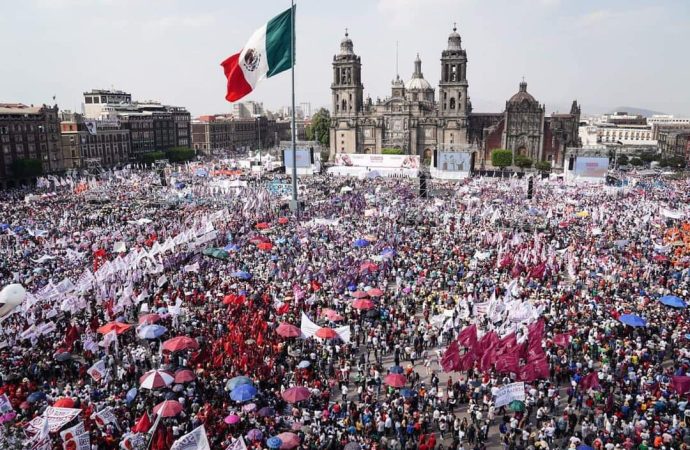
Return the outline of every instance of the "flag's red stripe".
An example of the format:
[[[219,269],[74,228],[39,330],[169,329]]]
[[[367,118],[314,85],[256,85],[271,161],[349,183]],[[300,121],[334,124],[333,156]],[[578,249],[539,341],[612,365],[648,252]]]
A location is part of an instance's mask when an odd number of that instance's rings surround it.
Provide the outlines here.
[[[226,100],[233,102],[238,100],[250,93],[252,89],[251,85],[246,80],[239,64],[239,60],[240,52],[231,56],[221,63],[227,80],[227,89]]]

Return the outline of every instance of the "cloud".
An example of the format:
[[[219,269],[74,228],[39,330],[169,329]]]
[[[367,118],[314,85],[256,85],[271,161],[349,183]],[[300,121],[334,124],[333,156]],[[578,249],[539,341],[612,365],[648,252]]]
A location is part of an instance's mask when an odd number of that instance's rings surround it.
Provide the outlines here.
[[[175,29],[191,29],[200,28],[211,25],[215,22],[215,17],[210,14],[201,14],[197,15],[171,16],[163,17],[147,21],[143,23],[144,28],[160,31]]]
[[[384,16],[384,20],[389,21],[393,26],[400,27],[407,27],[419,22],[420,18],[427,16],[430,10],[436,10],[443,8],[457,7],[460,2],[457,0],[379,0],[377,6],[378,11]]]
[[[578,22],[581,26],[586,27],[598,26],[603,22],[608,22],[616,18],[617,14],[612,11],[608,10],[597,10],[588,13],[580,17]]]

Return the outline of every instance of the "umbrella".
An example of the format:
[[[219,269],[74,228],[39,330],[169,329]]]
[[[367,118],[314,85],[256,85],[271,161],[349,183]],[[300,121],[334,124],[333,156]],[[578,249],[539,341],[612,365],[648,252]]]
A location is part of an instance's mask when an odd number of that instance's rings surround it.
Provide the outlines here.
[[[307,360],[302,360],[297,366],[297,368],[301,369],[305,369],[311,366],[311,362]]]
[[[187,369],[181,369],[176,371],[174,378],[174,382],[179,384],[193,381],[196,379],[196,375],[191,370]]]
[[[225,250],[221,248],[215,248],[211,247],[211,248],[204,249],[202,252],[203,255],[211,257],[216,259],[223,260],[227,260],[229,257],[229,253]]]
[[[384,383],[389,386],[396,388],[401,388],[405,386],[407,382],[405,375],[392,373],[387,375],[384,379]]]
[[[146,314],[139,317],[138,322],[140,324],[152,324],[158,322],[161,318],[159,314]]]
[[[355,240],[354,244],[354,247],[361,248],[365,247],[369,245],[369,241],[360,238],[360,239]]]
[[[290,220],[286,217],[282,217],[278,218],[278,223],[283,225],[288,223],[289,221]]]
[[[281,441],[282,443],[280,447],[281,450],[288,450],[296,447],[300,445],[300,440],[298,436],[294,433],[290,432],[283,432],[277,436]]]
[[[282,443],[281,439],[277,437],[272,437],[268,439],[266,443],[269,448],[277,449],[281,447]]]
[[[36,391],[31,394],[27,397],[27,402],[30,403],[34,403],[38,401],[46,399],[46,395],[45,393],[40,391]]]
[[[314,335],[317,337],[324,339],[333,339],[338,337],[338,335],[335,330],[332,329],[327,327],[323,327],[318,329]]]
[[[256,410],[257,409],[257,405],[254,403],[250,403],[248,404],[243,406],[242,409],[245,412],[252,412]]]
[[[236,244],[231,243],[227,245],[222,249],[228,252],[235,252],[239,250],[241,248]]]
[[[367,271],[372,272],[377,271],[379,267],[375,263],[366,261],[360,265],[360,272],[364,272]]]
[[[120,322],[111,322],[105,325],[104,325],[97,329],[97,333],[106,334],[112,331],[114,331],[119,335],[133,327],[129,324],[124,324]]]
[[[377,309],[374,309],[367,311],[365,315],[367,318],[374,319],[380,318],[380,313]]]
[[[415,394],[415,392],[410,389],[406,388],[404,388],[400,390],[400,395],[405,398],[409,398],[414,396]]]
[[[255,428],[255,429],[250,430],[245,437],[249,440],[252,441],[258,441],[263,439],[263,434],[260,430]]]
[[[153,409],[153,413],[158,415],[159,413],[162,417],[167,418],[176,416],[182,412],[183,406],[176,400],[166,400],[156,405]]]
[[[639,316],[631,314],[622,314],[618,320],[622,323],[629,326],[634,327],[646,327],[647,323],[646,320]]]
[[[277,327],[276,332],[277,334],[283,337],[297,337],[301,336],[301,330],[297,327],[293,325],[286,323],[282,323]]]
[[[576,447],[576,450],[594,450],[593,447],[589,446],[590,445],[581,444]]]
[[[75,401],[71,398],[67,397],[63,397],[61,398],[60,398],[54,402],[53,407],[73,408],[75,404]]]
[[[327,308],[326,308],[322,310],[322,316],[323,316],[334,322],[339,321],[344,319],[344,317],[336,312],[335,310]]]
[[[291,404],[306,400],[311,396],[309,389],[305,387],[294,387],[283,391],[281,395],[284,400]]]
[[[256,224],[256,228],[261,230],[266,229],[268,229],[270,226],[270,224],[266,222],[261,222]]]
[[[379,254],[384,258],[391,258],[395,256],[396,255],[396,251],[394,249],[390,248],[386,248]]]
[[[371,300],[365,299],[357,299],[351,304],[354,308],[362,310],[367,310],[372,309],[376,306],[375,305]]]
[[[384,293],[381,289],[377,288],[372,288],[366,291],[369,297],[380,297],[384,295]]]
[[[368,297],[368,293],[360,290],[358,290],[353,292],[352,291],[351,295],[356,298],[363,298]]]
[[[227,424],[232,425],[240,422],[241,419],[240,416],[239,416],[235,414],[231,414],[224,418],[224,422]]]
[[[56,353],[54,356],[55,360],[59,362],[64,362],[68,361],[72,359],[72,355],[68,352],[62,352]]]
[[[199,345],[197,341],[189,337],[183,336],[178,336],[168,340],[163,343],[163,349],[171,352],[180,351],[188,349],[196,350],[199,349]]]
[[[269,242],[262,242],[257,245],[257,247],[258,249],[264,251],[271,251],[273,247],[273,244]]]
[[[158,338],[167,332],[167,328],[159,325],[143,325],[137,329],[137,334],[139,338],[144,339],[156,339]]]
[[[275,410],[271,407],[263,407],[258,411],[258,415],[262,417],[269,417],[274,415],[275,414]]]
[[[390,373],[397,374],[401,374],[405,371],[404,370],[401,366],[395,365],[397,366],[392,366],[389,370]]]
[[[231,391],[242,385],[252,385],[252,382],[253,383],[251,379],[245,376],[236,376],[228,381],[227,386]]]
[[[146,373],[140,377],[140,388],[145,389],[151,389],[149,390],[170,386],[174,381],[174,376],[168,372],[157,370],[153,370]]]
[[[231,391],[231,399],[237,402],[242,402],[250,400],[254,398],[257,393],[257,389],[253,385],[249,384],[242,384]]]
[[[361,446],[359,443],[355,442],[349,442],[344,446],[343,450],[361,450]]]
[[[665,296],[660,298],[660,302],[665,305],[668,306],[676,308],[683,308],[687,307],[686,303],[680,298],[676,296],[670,295]]]
[[[517,400],[513,400],[509,405],[509,409],[514,412],[521,412],[525,410],[525,403],[522,401]]]
[[[250,280],[252,277],[253,276],[249,273],[245,271],[237,271],[231,273],[231,276],[237,278],[244,280]]]
[[[136,397],[138,393],[138,390],[135,388],[131,388],[126,394],[126,395],[125,399],[127,403],[131,403]]]

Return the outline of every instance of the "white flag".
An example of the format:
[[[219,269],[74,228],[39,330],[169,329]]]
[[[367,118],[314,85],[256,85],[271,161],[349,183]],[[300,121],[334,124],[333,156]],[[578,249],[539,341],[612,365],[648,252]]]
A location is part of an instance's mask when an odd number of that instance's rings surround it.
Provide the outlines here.
[[[202,425],[183,436],[174,442],[170,450],[211,450],[207,437],[204,426]]]
[[[227,450],[247,450],[247,449],[246,445],[242,436],[239,437],[239,438],[229,445],[226,449]]]

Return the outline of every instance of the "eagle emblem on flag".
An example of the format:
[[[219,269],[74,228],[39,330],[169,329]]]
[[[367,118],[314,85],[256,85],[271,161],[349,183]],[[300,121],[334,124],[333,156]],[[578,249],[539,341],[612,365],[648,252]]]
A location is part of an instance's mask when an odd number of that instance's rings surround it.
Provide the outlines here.
[[[246,69],[250,72],[256,70],[260,62],[261,57],[261,53],[254,49],[251,48],[247,50],[243,59],[243,64]]]

